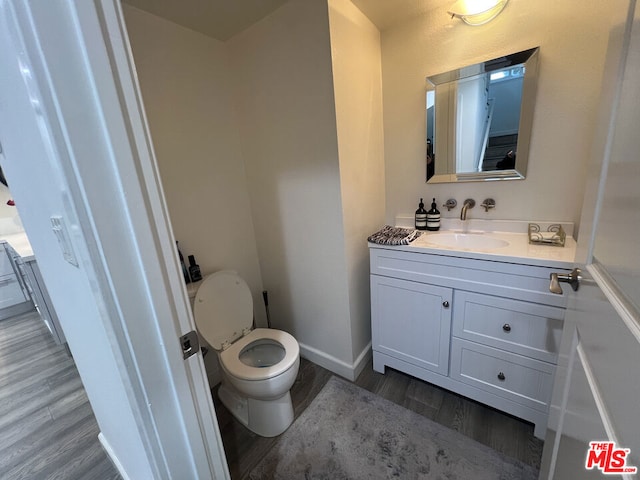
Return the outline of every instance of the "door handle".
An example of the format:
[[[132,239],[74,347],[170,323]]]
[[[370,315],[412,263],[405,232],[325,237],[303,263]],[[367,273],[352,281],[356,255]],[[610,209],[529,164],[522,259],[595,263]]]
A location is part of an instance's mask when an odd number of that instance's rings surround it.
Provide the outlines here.
[[[574,268],[573,272],[566,274],[550,273],[550,284],[549,289],[551,293],[563,295],[563,291],[560,285],[560,281],[561,282],[569,283],[574,291],[578,291],[581,279],[582,281],[581,270],[578,268]]]

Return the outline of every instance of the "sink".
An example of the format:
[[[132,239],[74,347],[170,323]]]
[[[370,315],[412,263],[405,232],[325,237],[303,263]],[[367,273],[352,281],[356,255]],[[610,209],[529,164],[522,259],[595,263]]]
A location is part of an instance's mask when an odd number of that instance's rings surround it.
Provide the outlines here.
[[[488,250],[502,248],[508,246],[510,242],[483,234],[461,233],[437,233],[424,236],[424,241],[430,244],[447,247],[459,248],[473,250]]]

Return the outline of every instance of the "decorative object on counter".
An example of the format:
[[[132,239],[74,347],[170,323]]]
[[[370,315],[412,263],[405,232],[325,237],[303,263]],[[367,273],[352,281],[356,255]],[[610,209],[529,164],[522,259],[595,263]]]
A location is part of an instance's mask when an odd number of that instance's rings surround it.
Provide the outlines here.
[[[490,210],[488,209],[492,209],[496,207],[496,203],[494,199],[490,198],[486,198],[480,206],[484,208],[486,213],[487,212]]]
[[[372,243],[384,245],[407,245],[423,234],[423,232],[407,228],[394,227],[387,225],[382,228],[382,229],[368,237],[368,241]]]
[[[178,241],[176,241],[176,246],[179,256],[180,263],[185,282],[187,284],[191,282],[190,276],[184,261],[184,257],[178,245]]]
[[[529,222],[528,229],[529,244],[556,246],[561,247],[565,247],[566,234],[561,224],[553,224],[548,227],[546,231],[541,231],[541,227],[537,224]]]
[[[447,208],[447,211],[449,211],[457,206],[457,201],[454,199],[448,199],[442,206]]]
[[[202,277],[200,267],[196,263],[194,255],[189,255],[188,258],[189,262],[189,266],[188,270],[191,281],[196,282],[202,280]]]
[[[427,213],[427,224],[426,229],[430,231],[436,231],[440,229],[440,212],[437,208],[435,199],[434,197],[431,205],[431,209]]]
[[[419,203],[419,207],[415,213],[415,228],[418,230],[427,230],[427,212],[424,208],[423,198],[421,198]]]

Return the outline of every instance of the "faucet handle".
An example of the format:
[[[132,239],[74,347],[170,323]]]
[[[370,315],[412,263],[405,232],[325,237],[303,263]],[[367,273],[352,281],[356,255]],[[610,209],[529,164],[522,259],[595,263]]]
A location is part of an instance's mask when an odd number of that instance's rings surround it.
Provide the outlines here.
[[[481,205],[485,210],[485,212],[488,212],[490,208],[491,209],[492,209],[496,207],[496,203],[494,199],[490,198],[486,198]]]
[[[457,201],[454,199],[448,199],[442,206],[447,208],[447,211],[449,211],[457,206]]]

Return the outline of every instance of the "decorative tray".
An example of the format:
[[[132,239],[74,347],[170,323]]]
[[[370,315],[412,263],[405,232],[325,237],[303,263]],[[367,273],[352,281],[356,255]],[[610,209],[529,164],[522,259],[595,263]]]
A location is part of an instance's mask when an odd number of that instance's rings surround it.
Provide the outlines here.
[[[539,225],[534,223],[529,223],[528,228],[528,236],[530,244],[545,245],[563,247],[565,246],[566,233],[560,224],[553,224],[548,227],[546,231],[542,231]]]

